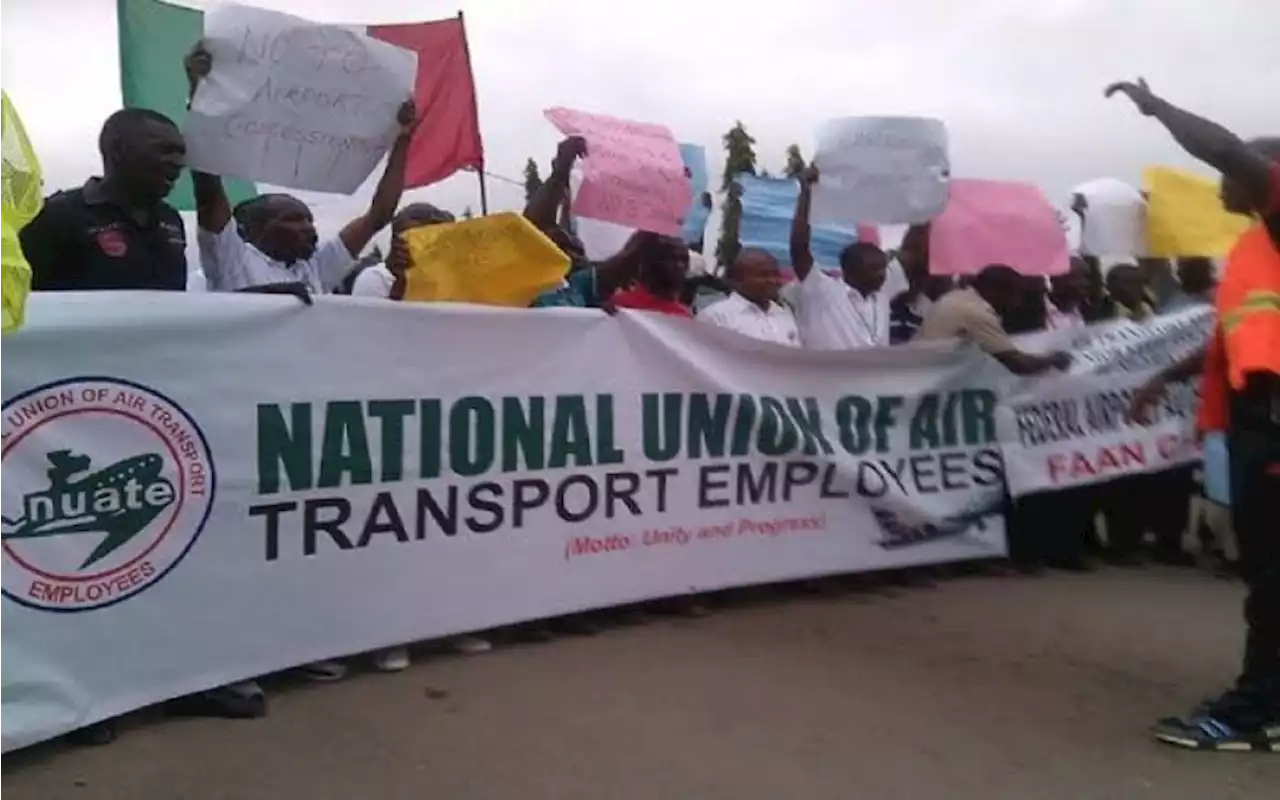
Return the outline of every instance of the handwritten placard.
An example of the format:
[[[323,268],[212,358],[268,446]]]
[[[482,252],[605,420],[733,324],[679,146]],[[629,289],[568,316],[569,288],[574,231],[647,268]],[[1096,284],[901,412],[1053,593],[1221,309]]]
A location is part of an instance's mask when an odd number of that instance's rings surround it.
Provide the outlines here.
[[[1147,254],[1163,258],[1188,256],[1216,257],[1225,255],[1249,225],[1249,217],[1229,213],[1222,207],[1218,182],[1185,171],[1164,167],[1149,167],[1142,173],[1147,194],[1146,227]]]
[[[1079,185],[1072,191],[1085,199],[1087,206],[1084,214],[1081,249],[1084,254],[1127,261],[1145,254],[1145,225],[1146,203],[1138,190],[1121,181],[1111,178],[1099,178]]]
[[[403,234],[411,259],[411,266],[406,273],[405,300],[457,302],[525,308],[540,294],[561,284],[570,264],[568,257],[548,238],[520,214],[507,212],[454,223],[425,226],[412,229]]]
[[[691,198],[691,189],[677,142],[665,126],[631,121],[562,108],[552,108],[543,112],[547,119],[565,135],[582,135],[587,141],[588,155],[583,164],[583,183],[573,203],[574,212],[580,216],[616,223],[631,228],[679,237]]]
[[[1055,209],[1039,189],[1033,185],[983,180],[956,180],[950,181],[948,202],[945,209],[930,225],[930,272],[942,275],[972,275],[991,264],[1007,265],[1026,275],[1053,275],[1067,272],[1070,257],[1066,233]]]
[[[416,73],[416,54],[373,39],[342,26],[322,25],[281,13],[237,5],[218,5],[205,15],[204,40],[213,60],[212,71],[199,86],[183,128],[188,150],[187,163],[192,169],[299,189],[350,194],[362,184],[388,150],[397,133],[396,115],[400,106],[411,97]]]
[[[947,130],[943,122],[936,119],[908,117],[852,117],[827,121],[818,128],[814,161],[820,176],[813,194],[811,221],[817,223],[854,224],[860,223],[913,224],[926,222],[940,213],[946,204],[949,163]]]

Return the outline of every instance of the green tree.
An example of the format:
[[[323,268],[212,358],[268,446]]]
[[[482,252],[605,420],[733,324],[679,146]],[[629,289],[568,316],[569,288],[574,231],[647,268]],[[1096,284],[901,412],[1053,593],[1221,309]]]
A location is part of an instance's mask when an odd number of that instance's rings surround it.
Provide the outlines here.
[[[716,259],[721,264],[731,264],[740,249],[740,237],[741,203],[739,194],[735,189],[734,178],[744,172],[753,175],[757,175],[757,159],[754,149],[755,139],[749,135],[741,121],[737,122],[722,138],[726,153],[726,158],[722,184],[725,196],[720,237],[716,249]]]
[[[786,165],[784,171],[786,177],[793,179],[798,178],[807,166],[798,144],[792,144],[787,148],[786,155]]]
[[[461,218],[465,220],[469,220],[473,218],[472,208],[468,204],[464,209],[461,214]]]
[[[534,159],[529,157],[524,168],[524,185],[526,197],[526,201],[531,200],[534,195],[541,186],[543,182],[539,174],[538,166]]]

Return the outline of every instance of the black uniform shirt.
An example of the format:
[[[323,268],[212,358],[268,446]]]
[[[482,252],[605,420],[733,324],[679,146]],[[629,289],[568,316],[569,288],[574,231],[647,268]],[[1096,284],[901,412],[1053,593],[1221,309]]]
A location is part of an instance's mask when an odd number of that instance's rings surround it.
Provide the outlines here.
[[[146,214],[145,225],[102,192],[100,179],[92,178],[81,188],[57,193],[48,198],[38,216],[19,233],[23,251],[32,268],[32,289],[37,291],[128,290],[163,290],[184,291],[187,283],[186,242],[183,222],[177,211],[162,201]]]

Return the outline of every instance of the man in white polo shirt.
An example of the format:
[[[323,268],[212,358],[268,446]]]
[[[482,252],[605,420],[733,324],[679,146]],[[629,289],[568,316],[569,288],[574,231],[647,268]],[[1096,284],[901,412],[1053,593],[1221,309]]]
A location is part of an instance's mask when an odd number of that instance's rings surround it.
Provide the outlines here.
[[[817,169],[810,167],[800,175],[800,189],[791,231],[790,248],[793,269],[799,282],[797,314],[801,337],[805,348],[825,350],[855,349],[890,345],[890,300],[909,286],[900,263],[891,264],[878,246],[869,242],[856,242],[842,250],[839,257],[842,279],[835,278],[815,267],[810,245],[810,226],[809,221],[812,186],[818,179]]]
[[[418,121],[413,101],[408,99],[397,112],[398,132],[368,211],[347,224],[335,238],[319,241],[309,206],[289,194],[265,194],[238,205],[233,214],[220,177],[192,170],[202,268],[211,291],[235,291],[279,284],[302,284],[312,293],[330,293],[341,284],[375,234],[390,223],[402,196],[409,141]],[[199,43],[184,61],[191,95],[212,69],[212,55]]]
[[[351,291],[352,296],[372,297],[400,301],[406,288],[405,272],[409,265],[407,246],[401,237],[407,231],[427,225],[454,223],[453,215],[429,203],[422,202],[408,205],[398,212],[391,222],[391,242],[388,256],[383,262],[368,266],[355,277]]]
[[[725,280],[733,291],[727,298],[707,307],[696,318],[753,338],[797,348],[801,344],[797,322],[791,310],[778,301],[778,293],[782,283],[782,276],[776,259],[766,251],[754,248],[744,248],[725,273]]]

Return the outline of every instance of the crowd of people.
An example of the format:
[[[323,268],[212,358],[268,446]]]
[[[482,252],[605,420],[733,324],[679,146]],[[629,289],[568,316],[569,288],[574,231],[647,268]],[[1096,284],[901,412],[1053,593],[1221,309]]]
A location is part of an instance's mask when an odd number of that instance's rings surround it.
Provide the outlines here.
[[[572,166],[588,153],[584,139],[569,136],[557,148],[550,172],[523,212],[572,262],[561,284],[537,297],[532,307],[626,308],[684,317],[792,348],[849,350],[957,337],[971,340],[1014,373],[1026,375],[1068,368],[1071,354],[1021,351],[1011,335],[1124,318],[1141,324],[1156,315],[1214,301],[1217,270],[1209,257],[1104,264],[1083,255],[1073,258],[1066,272],[1049,280],[1021,275],[1014,265],[994,264],[957,283],[929,272],[928,225],[911,226],[895,252],[862,240],[842,250],[838,265],[815,265],[810,246],[809,208],[812,188],[822,177],[813,167],[802,173],[790,241],[790,275],[766,250],[741,249],[718,275],[689,277],[690,245],[675,237],[637,231],[611,258],[590,261],[566,214]],[[313,293],[342,293],[394,302],[402,300],[411,259],[402,235],[413,228],[452,222],[454,216],[425,202],[401,206],[406,148],[417,118],[411,102],[399,110],[400,131],[368,210],[330,238],[320,238],[307,205],[290,195],[268,193],[231,208],[219,176],[193,172],[200,263],[211,291],[289,293],[307,302]],[[153,111],[128,107],[108,117],[100,134],[103,175],[49,197],[42,212],[21,234],[35,290],[183,290],[187,285],[186,234],[180,215],[164,201],[183,168],[183,137],[174,122]],[[1267,466],[1236,480],[1250,503],[1244,519],[1237,504],[1234,524],[1240,540],[1240,571],[1250,587],[1250,639],[1245,671],[1235,689],[1188,717],[1161,722],[1166,740],[1215,745],[1280,735],[1279,537],[1275,536],[1277,417],[1274,356],[1253,370],[1263,388],[1232,387],[1231,424],[1248,420]],[[1186,566],[1195,561],[1184,547],[1188,502],[1194,490],[1190,469],[1181,468],[1082,489],[1036,495],[1011,504],[1008,516],[1012,565],[1027,572],[1049,567],[1083,571],[1097,558],[1131,566],[1150,560]],[[1143,83],[1113,87],[1165,124],[1184,147],[1224,173],[1224,196],[1230,209],[1261,216],[1273,252],[1280,237],[1280,150],[1273,141],[1250,144],[1153,96]],[[173,712],[247,718],[267,713],[259,684],[249,681],[170,702]],[[656,609],[648,605],[519,626],[518,637],[537,639],[565,632],[586,633],[625,619],[642,618]],[[185,62],[192,92],[212,67],[209,53],[197,47]],[[392,242],[384,260],[361,258],[376,233],[390,225]],[[313,680],[339,680],[346,667],[336,661],[301,668]],[[395,671],[410,664],[405,647],[374,655],[378,668]],[[77,741],[103,743],[115,737],[111,721],[76,732]],[[920,582],[946,573],[933,569],[895,573],[886,580]],[[467,637],[453,643],[463,653],[489,649],[486,638]],[[672,607],[682,613],[703,613],[705,600],[687,597]],[[1142,398],[1154,397],[1172,374],[1162,376]]]

